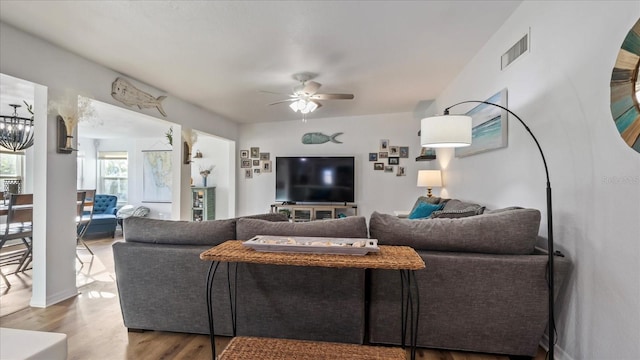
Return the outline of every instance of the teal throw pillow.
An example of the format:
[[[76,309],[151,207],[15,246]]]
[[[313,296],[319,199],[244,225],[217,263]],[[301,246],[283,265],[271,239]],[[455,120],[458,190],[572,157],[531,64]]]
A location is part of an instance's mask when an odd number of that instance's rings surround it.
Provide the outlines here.
[[[420,219],[427,218],[435,211],[443,209],[443,204],[432,204],[424,202],[419,204],[411,212],[408,217],[410,219]]]

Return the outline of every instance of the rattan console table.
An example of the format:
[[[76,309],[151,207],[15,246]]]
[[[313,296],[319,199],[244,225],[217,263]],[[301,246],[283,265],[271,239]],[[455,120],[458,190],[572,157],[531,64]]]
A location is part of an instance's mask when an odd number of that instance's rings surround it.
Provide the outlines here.
[[[217,268],[221,262],[232,263],[245,263],[278,265],[344,268],[400,270],[402,281],[401,315],[402,319],[401,335],[404,348],[408,325],[411,329],[410,334],[411,358],[415,360],[415,348],[417,337],[419,310],[419,295],[414,270],[425,269],[425,263],[412,248],[404,246],[379,246],[380,251],[376,253],[370,253],[365,256],[298,253],[260,252],[244,247],[241,240],[229,240],[200,254],[200,259],[212,262],[208,272],[206,290],[211,347],[213,359],[216,358],[213,317],[213,282]],[[231,307],[233,326],[235,336],[235,310],[232,300]]]

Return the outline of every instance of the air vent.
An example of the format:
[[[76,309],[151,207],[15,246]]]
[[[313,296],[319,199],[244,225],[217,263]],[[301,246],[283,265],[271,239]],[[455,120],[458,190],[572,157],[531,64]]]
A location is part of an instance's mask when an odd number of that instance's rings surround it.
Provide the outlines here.
[[[528,51],[529,47],[528,40],[529,36],[527,33],[506,52],[502,55],[501,60],[501,70],[503,70],[520,56]]]

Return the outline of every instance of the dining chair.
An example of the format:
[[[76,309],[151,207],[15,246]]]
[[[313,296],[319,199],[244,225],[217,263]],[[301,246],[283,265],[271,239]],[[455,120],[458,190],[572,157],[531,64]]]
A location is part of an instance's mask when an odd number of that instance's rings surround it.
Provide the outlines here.
[[[83,245],[85,249],[89,251],[93,257],[94,253],[93,252],[84,240],[84,237],[88,229],[93,218],[94,201],[96,190],[94,189],[92,190],[79,190],[79,193],[84,192],[85,194],[84,200],[81,211],[79,211],[77,225],[77,243]]]
[[[12,265],[17,265],[13,273],[24,271],[31,261],[32,252],[33,206],[33,194],[12,194],[9,200],[6,222],[5,224],[0,225],[0,232],[1,236],[0,243],[0,267]],[[2,271],[0,271],[0,275],[9,289],[12,286]],[[1,252],[3,248],[7,251]]]

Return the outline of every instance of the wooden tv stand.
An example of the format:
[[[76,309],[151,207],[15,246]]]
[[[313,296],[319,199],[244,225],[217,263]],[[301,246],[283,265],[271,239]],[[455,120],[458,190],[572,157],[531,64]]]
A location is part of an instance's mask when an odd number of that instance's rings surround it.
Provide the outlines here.
[[[334,219],[347,216],[357,216],[357,204],[351,204],[289,204],[275,203],[270,205],[272,213],[278,213],[282,212],[287,213],[290,218],[295,222],[306,221],[330,219]]]

